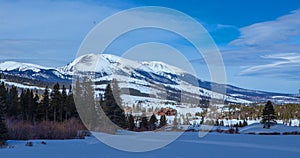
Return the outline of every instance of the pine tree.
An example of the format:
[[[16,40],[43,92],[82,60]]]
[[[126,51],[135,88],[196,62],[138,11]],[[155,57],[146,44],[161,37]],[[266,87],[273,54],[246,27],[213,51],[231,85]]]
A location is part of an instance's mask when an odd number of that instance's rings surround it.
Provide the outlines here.
[[[4,101],[2,100],[0,103],[0,146],[6,145],[6,141],[8,138],[8,131],[6,125],[4,121],[4,107],[6,106]],[[1,101],[1,96],[0,99]]]
[[[143,116],[141,120],[140,127],[141,130],[148,130],[148,124],[149,124],[148,120],[146,116]]]
[[[243,127],[241,120],[240,122],[239,120],[238,127]]]
[[[65,86],[63,84],[61,95],[61,103],[59,107],[60,121],[62,121],[67,117],[65,117],[67,113],[66,110],[67,112],[67,94]]]
[[[21,113],[22,119],[23,121],[28,120],[28,96],[26,92],[22,89],[22,91],[20,97],[20,104],[19,102],[21,109]]]
[[[12,116],[17,118],[19,114],[20,109],[18,99],[19,99],[18,96],[18,91],[16,87],[14,86],[12,86],[7,97],[7,112],[8,116],[12,117]]]
[[[159,126],[160,128],[165,126],[167,123],[166,117],[167,116],[163,115],[160,117],[160,121]]]
[[[38,113],[38,118],[41,120],[48,120],[49,118],[49,112],[50,100],[49,91],[48,87],[46,87],[44,93],[43,93],[41,102],[40,107]]]
[[[149,126],[150,130],[156,130],[157,126],[157,123],[158,121],[154,113],[150,118],[149,122]]]
[[[221,120],[220,126],[224,126],[224,122],[225,121]]]
[[[215,122],[215,125],[218,126],[220,125],[218,118]]]
[[[61,104],[61,98],[60,87],[58,83],[56,83],[53,87],[51,95],[50,109],[51,109],[53,116],[52,114],[51,118],[53,121],[58,121],[57,117],[58,115],[58,111]]]
[[[115,79],[112,82],[113,87],[112,88],[110,84],[108,84],[105,90],[103,104],[101,104],[101,106],[103,110],[106,115],[113,123],[122,128],[125,129],[127,128],[125,116],[125,113],[121,106],[120,90]]]
[[[265,124],[266,122],[267,124],[267,128],[270,128],[271,124],[271,122],[275,122],[275,111],[271,101],[268,101],[266,104],[264,109],[263,110],[262,116],[262,120],[261,122]]]
[[[83,80],[82,86],[83,90],[83,96],[82,101],[84,101],[84,105],[83,106],[85,109],[84,118],[85,123],[87,124],[90,129],[92,129],[96,128],[98,120],[97,113],[95,108],[96,106],[96,102],[94,96],[95,96],[94,93],[93,84],[91,80],[86,77]],[[125,118],[124,119],[125,121]]]
[[[40,103],[40,99],[37,91],[36,91],[33,98],[33,113],[34,121],[39,121],[38,115],[39,109],[40,105],[39,107]]]
[[[176,130],[178,127],[179,122],[177,118],[177,114],[176,114],[173,121],[173,130]]]
[[[78,112],[78,116],[82,117],[83,112],[81,111],[84,111],[84,106],[83,108],[84,103],[83,96],[83,89],[81,83],[81,81],[79,77],[78,76],[75,82],[75,87],[73,87],[72,95],[74,100],[74,108],[75,106],[75,102],[76,104],[76,108],[77,112]],[[69,100],[70,102],[70,97]],[[79,115],[80,114],[81,112],[81,115]]]
[[[247,126],[248,124],[246,120],[244,120],[243,123],[243,127]]]
[[[72,87],[70,84],[68,95],[66,100],[66,104],[67,108],[66,109],[66,113],[65,118],[66,120],[71,117],[76,117],[77,119],[78,115],[75,104],[73,96],[74,96],[72,89]]]
[[[128,130],[133,131],[135,128],[135,124],[133,115],[130,114],[128,117]]]
[[[28,100],[27,101],[28,105],[26,106],[28,106],[28,110],[27,114],[28,114],[27,118],[30,122],[31,120],[32,125],[34,122],[34,111],[37,109],[33,106],[35,106],[34,100],[34,96],[32,90],[30,90],[28,89],[26,93],[26,95]]]
[[[7,90],[5,86],[4,82],[1,82],[0,87],[0,101],[4,101],[4,105],[6,103],[7,91]]]

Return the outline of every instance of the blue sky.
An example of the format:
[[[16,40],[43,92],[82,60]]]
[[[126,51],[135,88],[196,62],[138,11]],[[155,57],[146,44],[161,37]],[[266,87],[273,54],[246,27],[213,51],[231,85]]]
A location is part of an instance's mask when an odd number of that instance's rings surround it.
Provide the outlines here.
[[[89,31],[105,18],[124,9],[141,6],[162,6],[178,10],[187,14],[197,20],[209,31],[219,48],[225,63],[228,83],[245,88],[278,92],[291,93],[297,93],[300,86],[300,19],[300,4],[298,0],[263,1],[259,0],[245,1],[236,0],[226,1],[218,0],[202,1],[192,0],[188,1],[176,0],[170,1],[148,0],[143,1],[137,0],[124,1],[118,0],[79,0],[75,1],[57,0],[32,1],[28,0],[0,0],[0,61],[11,60],[34,63],[46,66],[62,66],[74,59],[80,44]],[[190,60],[199,77],[206,80],[211,79],[201,56],[193,55],[195,50],[184,40],[171,33],[162,33],[158,30],[145,30],[130,33],[116,40],[108,51],[114,54],[119,55],[130,47],[137,43],[156,41],[167,43],[184,52],[186,57]],[[131,45],[127,43],[130,37]]]

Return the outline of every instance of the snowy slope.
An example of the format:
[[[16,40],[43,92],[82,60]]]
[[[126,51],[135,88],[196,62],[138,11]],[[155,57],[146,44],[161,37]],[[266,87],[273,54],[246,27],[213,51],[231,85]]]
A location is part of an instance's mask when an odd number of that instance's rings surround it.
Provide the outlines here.
[[[117,78],[120,83],[121,88],[134,90],[142,95],[152,95],[157,99],[178,101],[181,98],[195,99],[196,100],[213,98],[219,100],[225,100],[225,102],[240,103],[262,102],[268,100],[284,103],[287,102],[297,102],[300,100],[291,95],[249,90],[236,87],[229,85],[221,85],[219,84],[201,80],[195,76],[184,71],[179,68],[157,61],[135,61],[109,54],[88,54],[79,57],[67,65],[59,68],[49,68],[27,63],[9,62],[10,61],[0,63],[0,71],[5,75],[15,76],[46,82],[71,82],[72,78],[72,75],[84,75],[94,73],[94,80],[96,83],[100,83],[100,81],[109,81],[113,78]],[[97,84],[96,88],[100,89],[105,87],[105,85]],[[227,93],[224,95],[222,89],[226,89]],[[211,91],[211,87],[216,87],[214,92]],[[101,91],[96,92],[101,94]]]
[[[248,126],[241,128],[240,133],[271,133],[281,133],[281,134],[285,132],[300,132],[300,127],[296,126],[288,126],[281,124],[272,125],[269,129],[265,128],[263,128],[263,125],[259,123],[255,123]]]
[[[11,61],[5,61],[7,62],[0,63],[0,70],[3,71],[14,71],[12,70],[21,71],[26,71],[30,70],[34,72],[40,72],[43,68],[43,70],[56,69],[54,68],[50,68],[37,65],[28,63],[23,63]]]
[[[47,144],[45,145],[41,144],[41,140],[33,140],[33,147],[25,147],[26,141],[9,141],[7,142],[15,148],[0,149],[1,158],[48,158],[64,158],[68,157],[73,158],[112,158],[116,157],[125,158],[146,158],[161,157],[165,158],[172,157],[180,158],[195,157],[201,157],[218,158],[223,157],[238,158],[269,157],[280,158],[284,157],[293,158],[299,157],[300,151],[300,136],[269,136],[236,134],[232,135],[228,134],[222,134],[210,133],[206,136],[202,138],[198,138],[198,133],[194,132],[185,133],[172,143],[160,149],[148,152],[137,153],[121,151],[108,146],[100,142],[95,137],[88,137],[83,140],[44,140]],[[149,135],[155,135],[159,138],[166,134],[173,134],[173,132],[152,132],[150,133],[141,133],[129,136],[127,141],[119,142],[125,144],[130,142],[133,139],[142,139],[148,141],[150,144],[160,140],[153,140],[148,138]],[[115,136],[111,135],[107,138],[112,138]],[[101,135],[106,136],[106,133]]]

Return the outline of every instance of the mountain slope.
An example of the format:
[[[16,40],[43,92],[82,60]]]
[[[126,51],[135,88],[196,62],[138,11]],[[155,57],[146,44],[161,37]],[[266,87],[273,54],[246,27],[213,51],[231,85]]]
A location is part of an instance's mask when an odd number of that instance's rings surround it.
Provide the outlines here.
[[[260,102],[268,100],[272,100],[278,102],[297,102],[298,99],[288,94],[283,94],[249,90],[229,85],[223,85],[201,80],[195,76],[176,67],[157,61],[146,61],[140,62],[126,59],[116,56],[108,54],[88,54],[79,57],[67,65],[59,68],[49,68],[27,63],[9,62],[0,63],[0,72],[5,75],[16,76],[22,78],[46,82],[71,82],[72,78],[72,75],[79,75],[92,74],[96,85],[95,88],[98,93],[103,93],[103,90],[108,82],[113,78],[117,78],[123,93],[129,96],[138,96],[144,98],[156,98],[162,100],[166,100],[190,102],[201,100],[207,100],[212,98],[216,100],[235,103],[243,103]],[[212,92],[211,87],[216,87]],[[227,94],[223,93],[226,88]]]

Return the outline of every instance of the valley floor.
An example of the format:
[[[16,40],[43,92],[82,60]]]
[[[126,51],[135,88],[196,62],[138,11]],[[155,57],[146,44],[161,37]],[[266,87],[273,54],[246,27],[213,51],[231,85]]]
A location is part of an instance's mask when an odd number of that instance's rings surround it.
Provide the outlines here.
[[[46,145],[42,144],[42,140],[33,140],[33,147],[25,147],[26,141],[7,141],[11,145],[15,147],[13,148],[0,149],[0,158],[7,158],[63,158],[67,157],[74,158],[92,158],[96,157],[107,158],[117,157],[128,158],[139,158],[168,157],[178,158],[195,157],[225,157],[231,158],[240,157],[244,158],[263,157],[270,157],[274,158],[279,157],[299,157],[300,151],[300,135],[274,135],[270,136],[258,135],[234,134],[227,134],[211,133],[200,139],[197,132],[187,132],[180,136],[177,140],[166,146],[160,149],[148,152],[136,153],[121,151],[110,147],[97,140],[95,137],[88,137],[82,140],[45,140]],[[168,132],[155,132],[154,135],[164,135]],[[171,135],[175,132],[169,132]]]

